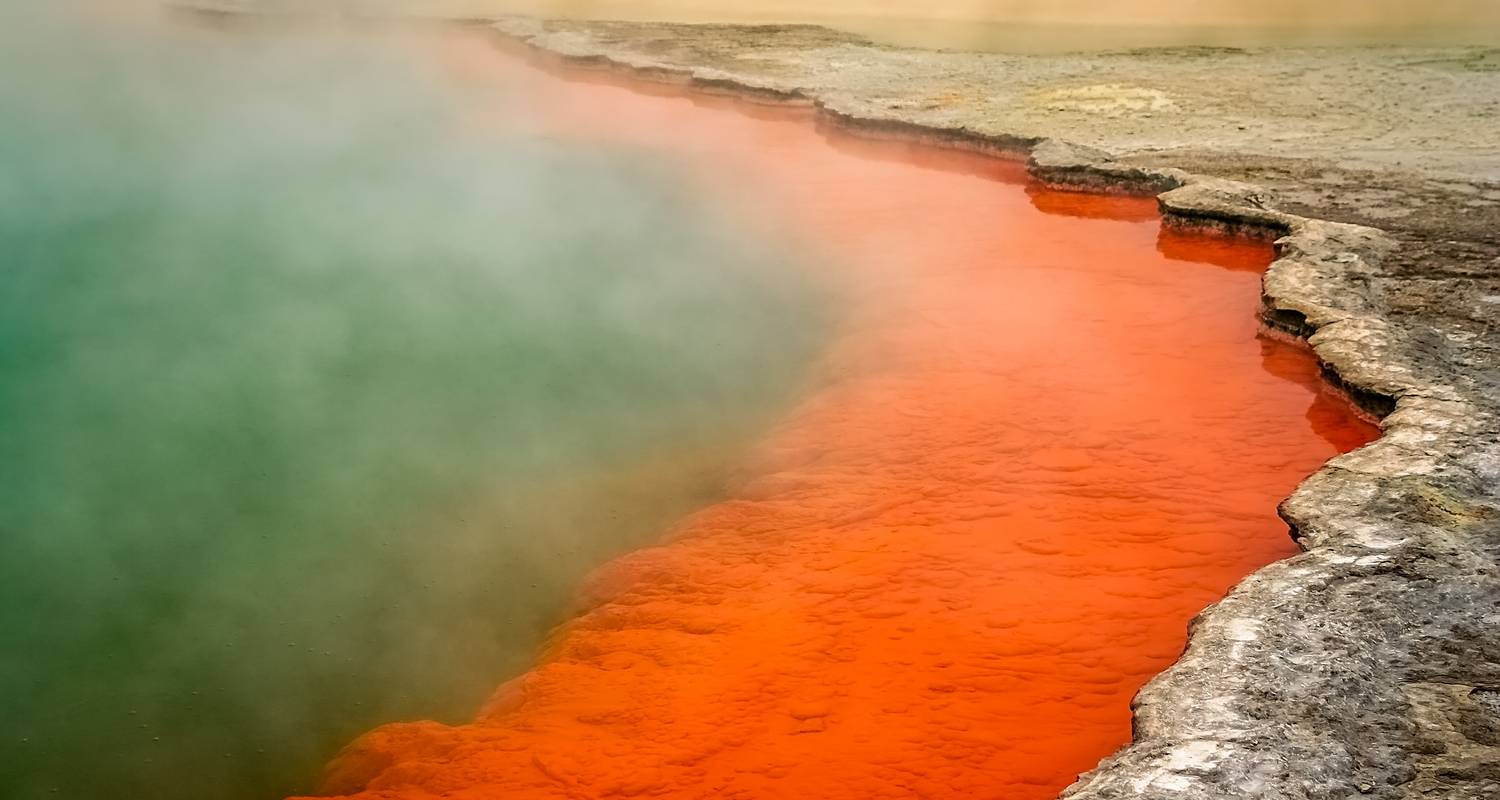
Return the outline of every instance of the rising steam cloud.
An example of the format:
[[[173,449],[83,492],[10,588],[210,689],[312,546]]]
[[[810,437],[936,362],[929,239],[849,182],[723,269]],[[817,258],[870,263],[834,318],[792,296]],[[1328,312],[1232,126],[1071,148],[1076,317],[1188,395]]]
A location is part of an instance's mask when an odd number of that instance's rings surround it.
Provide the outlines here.
[[[782,268],[787,260],[681,194],[672,166],[649,154],[591,151],[534,138],[500,137],[466,119],[475,107],[508,114],[505,90],[455,89],[430,68],[432,43],[305,33],[262,37],[165,27],[150,9],[78,5],[66,13],[7,10],[0,28],[0,240],[6,265],[0,295],[0,712],[7,725],[0,760],[6,798],[269,798],[307,787],[336,748],[377,723],[416,718],[466,719],[495,685],[527,662],[583,572],[620,550],[652,540],[676,516],[717,491],[726,454],[773,414],[817,341],[813,295]]]

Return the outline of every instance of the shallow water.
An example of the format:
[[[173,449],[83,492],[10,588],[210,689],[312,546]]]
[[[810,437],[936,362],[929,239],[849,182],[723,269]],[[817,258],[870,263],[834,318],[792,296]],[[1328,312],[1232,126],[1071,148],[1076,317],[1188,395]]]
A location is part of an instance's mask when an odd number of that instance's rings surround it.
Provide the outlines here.
[[[839,331],[823,362],[824,381],[762,442],[732,498],[694,513],[661,544],[613,562],[584,587],[584,612],[554,634],[533,671],[502,686],[472,726],[393,725],[366,736],[335,764],[328,789],[370,798],[466,797],[1049,798],[1130,738],[1130,696],[1182,652],[1188,620],[1252,570],[1296,551],[1274,506],[1325,460],[1377,435],[1326,388],[1306,351],[1258,336],[1255,308],[1269,245],[1161,231],[1152,201],[1053,192],[1027,185],[1019,165],[816,130],[809,115],[619,86],[611,79],[574,72],[571,81],[495,55],[486,68],[526,79],[543,129],[555,137],[670,151],[696,169],[703,197],[781,220],[838,289]]]

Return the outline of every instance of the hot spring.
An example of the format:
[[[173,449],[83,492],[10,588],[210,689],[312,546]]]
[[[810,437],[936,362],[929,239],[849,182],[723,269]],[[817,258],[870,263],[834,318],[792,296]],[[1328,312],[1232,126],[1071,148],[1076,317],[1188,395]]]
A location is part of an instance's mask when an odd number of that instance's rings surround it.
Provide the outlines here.
[[[1259,335],[1254,311],[1269,245],[1163,231],[1152,201],[1053,192],[1028,184],[1018,164],[820,131],[807,111],[759,108],[529,63],[468,38],[426,44],[110,30],[43,24],[0,49],[0,93],[17,122],[0,133],[0,238],[8,254],[1,314],[0,691],[9,737],[0,762],[15,797],[253,798],[316,790],[321,765],[367,729],[327,770],[324,793],[373,797],[1050,797],[1129,738],[1129,697],[1181,653],[1189,618],[1254,569],[1295,551],[1274,505],[1322,462],[1375,436],[1322,382],[1310,354]],[[61,41],[87,56],[56,63]]]

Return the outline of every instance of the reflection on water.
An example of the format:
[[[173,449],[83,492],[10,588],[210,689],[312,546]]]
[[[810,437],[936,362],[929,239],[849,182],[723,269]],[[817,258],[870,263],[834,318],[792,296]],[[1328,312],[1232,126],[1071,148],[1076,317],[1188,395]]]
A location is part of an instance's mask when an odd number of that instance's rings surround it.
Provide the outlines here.
[[[1249,272],[1260,275],[1274,258],[1274,244],[1270,241],[1253,242],[1231,237],[1209,237],[1162,227],[1157,240],[1157,250],[1165,258],[1174,261],[1210,264],[1231,270]]]
[[[488,67],[532,83],[533,122],[560,139],[670,152],[695,168],[704,198],[727,196],[786,221],[780,233],[827,257],[810,260],[838,287],[840,328],[823,364],[827,378],[759,446],[737,491],[680,524],[664,544],[622,557],[589,581],[579,616],[554,634],[533,671],[500,687],[474,725],[402,724],[373,731],[337,761],[327,789],[367,800],[419,799],[443,792],[490,797],[566,798],[611,796],[785,798],[968,797],[1049,798],[1130,738],[1129,698],[1182,652],[1188,620],[1255,568],[1295,552],[1275,505],[1326,459],[1377,434],[1322,387],[1309,353],[1259,336],[1255,312],[1268,245],[1161,231],[1150,200],[1053,192],[1015,182],[1016,166],[967,155],[854,139],[810,126],[806,112],[740,114],[720,103],[629,90],[597,75],[569,81],[498,55]]]

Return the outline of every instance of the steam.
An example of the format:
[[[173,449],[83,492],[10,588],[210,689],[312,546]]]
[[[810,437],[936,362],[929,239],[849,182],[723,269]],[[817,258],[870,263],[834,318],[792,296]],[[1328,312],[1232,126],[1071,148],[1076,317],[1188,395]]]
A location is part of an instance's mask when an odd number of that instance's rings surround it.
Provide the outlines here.
[[[683,192],[670,163],[648,153],[619,153],[473,131],[466,115],[477,105],[505,109],[505,91],[456,87],[430,68],[432,42],[307,33],[258,37],[164,28],[155,14],[78,5],[70,13],[0,12],[0,249],[0,692],[0,768],[7,798],[267,798],[306,788],[335,749],[375,724],[407,718],[467,719],[493,687],[524,666],[586,569],[659,535],[672,519],[715,495],[734,453],[785,401],[818,337],[816,293],[792,277],[786,259]]]

